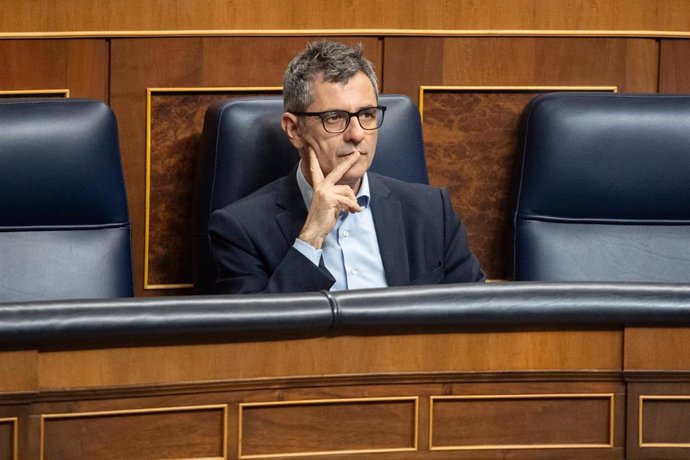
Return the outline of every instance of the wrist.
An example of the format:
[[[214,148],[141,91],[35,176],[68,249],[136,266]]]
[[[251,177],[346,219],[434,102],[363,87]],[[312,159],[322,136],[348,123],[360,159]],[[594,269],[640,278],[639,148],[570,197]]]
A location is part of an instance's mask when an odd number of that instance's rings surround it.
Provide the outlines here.
[[[311,246],[316,249],[321,249],[326,236],[321,234],[303,230],[299,235],[298,238]]]

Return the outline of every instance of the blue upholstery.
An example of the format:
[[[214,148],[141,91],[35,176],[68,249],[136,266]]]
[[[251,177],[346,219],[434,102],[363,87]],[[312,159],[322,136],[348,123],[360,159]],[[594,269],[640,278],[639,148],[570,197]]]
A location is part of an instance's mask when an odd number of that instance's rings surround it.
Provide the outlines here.
[[[577,281],[690,282],[690,96],[595,93],[552,93],[534,99],[525,111],[519,164],[519,189],[514,219],[514,274],[516,280]]]
[[[114,115],[106,105],[97,101],[68,99],[0,99],[0,302],[51,299],[126,297],[132,295],[130,229],[124,184],[119,152],[117,127]]]
[[[289,173],[299,159],[297,152],[290,143],[280,127],[280,122],[283,111],[282,96],[226,100],[210,106],[205,117],[202,149],[199,160],[196,180],[193,224],[194,228],[194,283],[196,293],[207,293],[213,291],[213,279],[208,234],[208,220],[212,212],[251,193],[266,184]],[[372,165],[372,171],[411,182],[428,183],[419,111],[408,97],[400,95],[380,95],[379,103],[387,107],[383,124],[379,131],[377,151]]]

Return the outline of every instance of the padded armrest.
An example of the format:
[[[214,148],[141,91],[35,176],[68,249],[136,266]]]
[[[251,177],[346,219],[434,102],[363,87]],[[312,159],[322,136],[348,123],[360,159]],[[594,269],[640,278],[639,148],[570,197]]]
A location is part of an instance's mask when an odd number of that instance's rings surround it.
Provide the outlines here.
[[[161,342],[178,344],[193,343],[269,340],[285,337],[313,337],[363,333],[379,334],[493,330],[533,330],[547,328],[620,328],[628,326],[690,326],[690,286],[666,284],[582,284],[491,283],[399,288],[279,295],[249,295],[172,297],[87,301],[15,303],[0,304],[0,345],[7,349],[51,348],[65,346],[157,344]]]

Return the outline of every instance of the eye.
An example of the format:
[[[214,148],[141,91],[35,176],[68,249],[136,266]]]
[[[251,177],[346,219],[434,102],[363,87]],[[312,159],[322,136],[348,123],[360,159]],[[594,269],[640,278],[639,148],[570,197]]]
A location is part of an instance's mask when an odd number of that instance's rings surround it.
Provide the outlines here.
[[[375,108],[371,108],[367,109],[363,109],[361,112],[360,110],[358,117],[361,119],[366,120],[371,120],[376,118],[377,109]]]
[[[337,111],[333,111],[331,112],[327,112],[323,114],[322,118],[324,122],[330,124],[334,125],[339,124],[343,122],[347,116],[347,112]]]

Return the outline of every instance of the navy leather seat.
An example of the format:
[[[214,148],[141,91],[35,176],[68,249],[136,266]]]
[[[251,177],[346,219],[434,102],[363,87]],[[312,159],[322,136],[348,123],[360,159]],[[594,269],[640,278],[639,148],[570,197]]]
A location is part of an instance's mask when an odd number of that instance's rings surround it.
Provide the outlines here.
[[[123,176],[120,161],[117,126],[113,112],[101,102],[75,99],[0,99],[0,302],[52,299],[101,298],[132,296],[130,229]]]
[[[575,281],[690,282],[690,96],[681,95],[588,93],[552,93],[534,99],[524,113],[521,157],[518,162],[519,188],[514,218],[514,274],[516,280]]]
[[[212,212],[251,193],[266,184],[289,173],[299,159],[297,152],[290,143],[280,126],[283,105],[282,96],[226,100],[210,106],[206,113],[203,132],[203,140],[196,178],[194,213],[194,284],[196,293],[212,293],[214,288],[208,232],[208,221]],[[380,95],[379,103],[387,107],[383,124],[379,131],[377,151],[371,169],[382,174],[411,182],[428,183],[420,118],[417,108],[408,97],[400,95]]]

